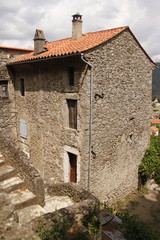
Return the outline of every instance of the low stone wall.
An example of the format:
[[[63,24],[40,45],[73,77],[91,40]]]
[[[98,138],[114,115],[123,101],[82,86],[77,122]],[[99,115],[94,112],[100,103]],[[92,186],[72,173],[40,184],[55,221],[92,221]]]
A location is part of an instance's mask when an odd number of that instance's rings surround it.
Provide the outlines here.
[[[66,196],[66,195],[72,198],[75,202],[73,205],[66,208],[63,208],[51,213],[48,213],[42,216],[31,221],[28,225],[32,230],[37,231],[41,224],[44,224],[48,228],[52,223],[53,225],[53,219],[62,219],[69,222],[73,223],[72,226],[73,231],[77,229],[78,226],[81,226],[81,220],[84,215],[91,210],[92,210],[96,207],[94,206],[99,206],[99,200],[94,196],[90,193],[81,188],[70,183],[66,183],[68,184],[62,184],[50,185],[47,187],[47,191],[50,195],[54,196]],[[97,239],[97,240],[101,239],[101,233]]]
[[[100,201],[97,198],[90,193],[84,189],[78,186],[75,186],[74,183],[65,183],[61,184],[48,184],[47,189],[47,193],[52,196],[69,196],[74,202],[78,203],[85,200],[90,201],[94,201],[92,202],[97,203]]]
[[[30,161],[26,153],[23,152],[17,145],[16,141],[13,139],[6,136],[4,138],[2,131],[0,131],[0,151],[7,162],[9,162],[12,166],[16,168],[17,172],[20,174],[21,178],[25,181],[26,187],[36,195],[38,199],[38,204],[39,202],[42,206],[44,203],[44,183],[42,178],[37,170]]]

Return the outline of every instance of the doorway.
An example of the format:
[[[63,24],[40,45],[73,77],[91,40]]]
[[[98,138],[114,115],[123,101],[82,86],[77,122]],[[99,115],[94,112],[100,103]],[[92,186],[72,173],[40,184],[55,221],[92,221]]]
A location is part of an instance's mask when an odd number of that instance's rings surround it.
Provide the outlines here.
[[[68,152],[69,159],[70,171],[70,177],[69,175],[70,179],[70,182],[72,182],[76,183],[77,181],[77,155],[76,155],[72,153]]]

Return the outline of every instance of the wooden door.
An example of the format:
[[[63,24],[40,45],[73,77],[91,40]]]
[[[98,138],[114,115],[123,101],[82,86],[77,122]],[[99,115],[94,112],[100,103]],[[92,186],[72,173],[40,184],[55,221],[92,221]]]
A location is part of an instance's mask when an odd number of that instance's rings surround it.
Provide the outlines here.
[[[70,182],[75,182],[76,184],[77,180],[77,155],[70,153],[68,153],[69,157],[70,169]]]

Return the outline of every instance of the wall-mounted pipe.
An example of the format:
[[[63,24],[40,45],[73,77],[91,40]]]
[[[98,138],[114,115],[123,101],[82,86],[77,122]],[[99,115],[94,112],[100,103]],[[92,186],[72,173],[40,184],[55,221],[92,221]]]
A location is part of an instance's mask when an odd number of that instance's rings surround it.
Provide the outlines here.
[[[92,153],[92,100],[93,84],[93,65],[85,60],[83,56],[83,54],[81,54],[81,57],[82,61],[86,63],[90,68],[90,112],[89,127],[89,152],[88,167],[88,191],[90,191],[91,183],[91,169]]]

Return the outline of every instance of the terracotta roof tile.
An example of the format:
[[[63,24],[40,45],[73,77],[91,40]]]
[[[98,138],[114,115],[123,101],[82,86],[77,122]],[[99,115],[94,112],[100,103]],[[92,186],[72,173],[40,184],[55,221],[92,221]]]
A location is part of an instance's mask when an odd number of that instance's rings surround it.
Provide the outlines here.
[[[60,56],[68,55],[78,53],[82,53],[97,46],[102,44],[107,41],[111,39],[118,34],[127,29],[129,29],[126,25],[125,27],[121,27],[112,29],[99,31],[95,32],[91,32],[84,34],[81,38],[74,40],[72,38],[68,38],[51,42],[46,43],[45,47],[46,51],[40,54],[34,55],[34,53],[33,52],[26,55],[13,61],[14,62],[20,62],[33,60],[45,58]]]
[[[16,50],[28,52],[33,52],[33,49],[28,49],[18,48],[12,47],[0,46],[0,49],[3,49]]]
[[[159,129],[157,127],[153,126],[150,127],[152,131],[157,132],[155,131],[159,131]]]
[[[152,119],[151,122],[153,124],[160,124],[160,119]]]

